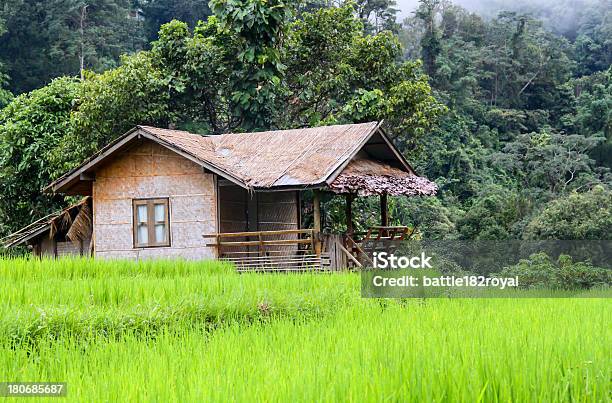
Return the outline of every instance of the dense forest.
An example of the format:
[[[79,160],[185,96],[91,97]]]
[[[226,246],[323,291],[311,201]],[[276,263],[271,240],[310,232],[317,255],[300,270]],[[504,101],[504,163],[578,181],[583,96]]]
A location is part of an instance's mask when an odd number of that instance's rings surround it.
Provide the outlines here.
[[[73,201],[40,193],[46,184],[137,123],[179,128],[205,134],[310,126],[384,119],[393,140],[421,174],[437,182],[440,190],[436,198],[392,198],[391,217],[394,222],[415,225],[424,238],[467,239],[609,239],[612,231],[612,4],[609,0],[557,3],[552,7],[521,3],[473,13],[446,0],[421,0],[414,14],[399,22],[395,0],[362,0],[338,4],[317,0],[299,3],[249,0],[1,0],[0,13],[0,236]],[[343,199],[326,197],[325,225],[332,230],[343,227]],[[359,199],[355,206],[359,225],[375,224],[377,200]]]

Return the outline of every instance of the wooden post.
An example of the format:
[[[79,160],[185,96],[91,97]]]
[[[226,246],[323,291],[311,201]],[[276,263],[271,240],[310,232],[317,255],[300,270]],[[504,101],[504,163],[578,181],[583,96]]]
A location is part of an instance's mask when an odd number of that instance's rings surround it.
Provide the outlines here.
[[[322,248],[320,235],[321,231],[321,219],[320,196],[320,191],[316,189],[313,192],[313,225],[314,231],[312,235],[314,242],[314,251],[317,256],[320,256]]]
[[[313,215],[314,225],[313,227],[315,232],[320,232],[321,230],[321,220],[320,197],[320,191],[318,190],[314,190],[313,193]]]
[[[388,209],[388,200],[387,193],[384,193],[380,195],[380,202],[381,222],[381,226],[388,226],[389,224]]]
[[[351,193],[347,193],[349,194],[346,194],[346,208],[345,212],[347,225],[347,235],[351,237],[352,238],[354,234],[354,230],[352,212],[352,202],[355,196]]]

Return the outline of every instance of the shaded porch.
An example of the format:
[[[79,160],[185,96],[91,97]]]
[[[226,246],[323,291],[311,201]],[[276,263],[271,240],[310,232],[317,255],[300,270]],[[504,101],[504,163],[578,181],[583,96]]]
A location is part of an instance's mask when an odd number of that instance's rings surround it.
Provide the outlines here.
[[[204,234],[209,246],[215,248],[217,258],[235,263],[239,271],[257,270],[270,271],[334,270],[357,268],[373,264],[370,257],[375,247],[390,251],[402,241],[411,237],[415,230],[404,225],[389,225],[389,196],[433,196],[437,189],[435,184],[410,172],[370,159],[359,158],[352,161],[332,180],[325,186],[312,189],[312,201],[307,212],[313,217],[307,229],[302,222],[304,190],[278,191],[263,192],[259,191],[250,192],[225,182],[219,183],[219,233]],[[343,197],[346,229],[343,233],[330,233],[322,230],[322,198],[325,194]],[[379,225],[371,226],[361,231],[356,231],[353,210],[353,203],[358,197],[378,196],[380,209]]]

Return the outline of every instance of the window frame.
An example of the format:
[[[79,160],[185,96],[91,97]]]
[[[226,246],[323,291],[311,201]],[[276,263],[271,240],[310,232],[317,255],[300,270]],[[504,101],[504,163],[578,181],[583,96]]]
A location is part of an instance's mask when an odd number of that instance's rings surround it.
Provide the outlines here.
[[[138,248],[171,247],[170,215],[170,205],[168,197],[158,197],[156,198],[146,198],[132,199],[132,205],[133,247]],[[155,227],[156,223],[155,218],[155,204],[163,204],[165,207],[165,213],[164,220],[166,235],[164,242],[155,242]],[[147,220],[148,242],[142,244],[138,243],[138,216],[137,207],[143,205],[147,206]]]

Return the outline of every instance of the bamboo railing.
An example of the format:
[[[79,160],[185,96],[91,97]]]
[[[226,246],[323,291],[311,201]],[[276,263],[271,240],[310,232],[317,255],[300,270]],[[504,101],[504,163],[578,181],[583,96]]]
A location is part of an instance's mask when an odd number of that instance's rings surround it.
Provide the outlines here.
[[[205,246],[216,248],[217,256],[221,259],[234,263],[239,271],[257,270],[264,271],[289,271],[320,270],[324,268],[327,262],[325,256],[321,257],[320,248],[316,246],[319,241],[314,229],[297,229],[293,230],[281,230],[203,234],[204,238],[214,240]]]

